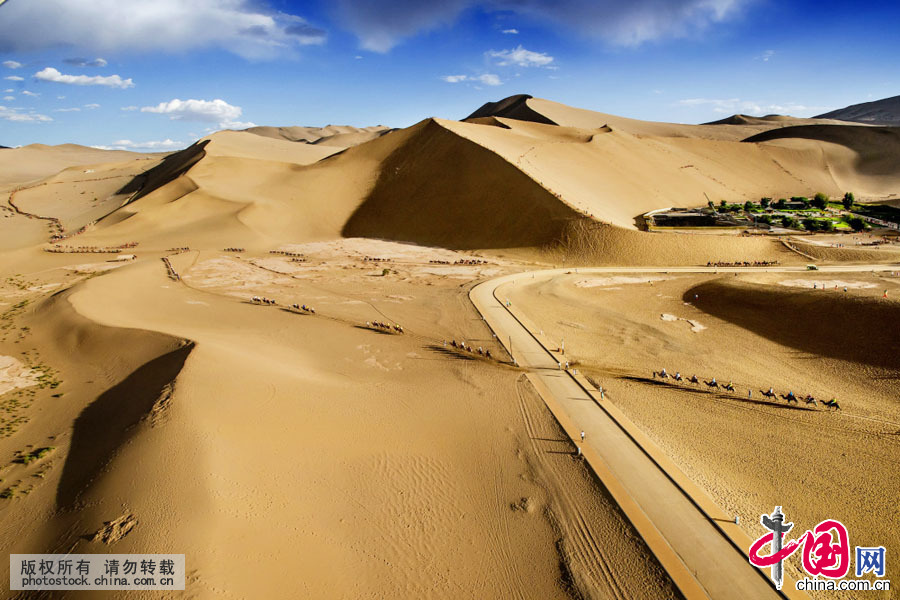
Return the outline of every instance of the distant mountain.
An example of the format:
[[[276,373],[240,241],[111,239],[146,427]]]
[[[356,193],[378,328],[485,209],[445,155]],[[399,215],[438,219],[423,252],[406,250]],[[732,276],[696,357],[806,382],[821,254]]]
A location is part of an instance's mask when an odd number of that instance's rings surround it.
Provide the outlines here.
[[[819,115],[815,118],[825,118],[870,124],[894,126],[900,126],[900,95],[888,98],[854,105]]]

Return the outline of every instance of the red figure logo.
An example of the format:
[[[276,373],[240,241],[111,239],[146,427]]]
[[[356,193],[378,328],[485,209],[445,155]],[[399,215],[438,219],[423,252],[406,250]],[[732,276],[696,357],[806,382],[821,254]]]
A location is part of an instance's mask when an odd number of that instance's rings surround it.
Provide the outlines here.
[[[749,549],[749,559],[752,565],[759,567],[769,567],[781,562],[795,552],[799,547],[803,545],[803,568],[812,576],[821,576],[834,579],[845,577],[849,571],[850,561],[850,549],[847,529],[841,522],[831,519],[820,522],[812,531],[808,530],[796,540],[786,543],[780,550],[765,556],[759,555],[763,547],[773,542],[775,533],[771,531],[756,540]]]

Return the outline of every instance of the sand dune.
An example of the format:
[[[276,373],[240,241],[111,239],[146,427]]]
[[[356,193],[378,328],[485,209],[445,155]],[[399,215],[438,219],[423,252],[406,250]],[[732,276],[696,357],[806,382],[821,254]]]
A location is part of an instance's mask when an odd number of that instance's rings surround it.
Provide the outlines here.
[[[125,151],[113,150],[103,150],[72,144],[64,144],[56,146],[48,146],[41,144],[34,144],[23,147],[8,149],[0,154],[0,187],[4,187],[31,182],[54,174],[64,169],[79,165],[93,165],[144,158],[149,155]]]
[[[296,126],[288,127],[275,127],[261,126],[249,128],[243,131],[257,135],[270,138],[310,144],[318,144],[345,148],[369,141],[387,133],[391,129],[384,126],[375,126],[359,128],[350,126],[329,125],[321,128]]]
[[[832,248],[833,238],[794,237],[792,250],[772,236],[639,232],[639,216],[650,209],[822,192],[885,197],[899,189],[898,143],[892,130],[771,117],[696,126],[638,121],[518,95],[483,107],[463,122],[431,118],[397,131],[381,127],[269,128],[218,132],[170,155],[136,155],[71,147],[30,147],[0,152],[0,185],[8,186],[0,216],[0,456],[0,544],[4,552],[173,550],[189,555],[188,597],[367,597],[656,599],[679,597],[674,585],[612,498],[574,454],[574,446],[466,296],[475,281],[556,264],[573,271],[580,265],[695,265],[715,261],[896,261],[897,250],[867,247]],[[856,537],[896,550],[895,472],[898,278],[888,273],[805,274],[800,268],[788,275],[761,271],[740,274],[628,273],[593,279],[577,273],[508,290],[512,301],[565,346],[573,363],[606,386],[609,397],[726,510],[740,515],[749,535],[761,511],[783,503],[803,528],[825,517],[844,518]],[[733,379],[751,398],[667,386],[648,374],[659,367]],[[44,253],[58,219],[68,234],[96,220],[63,246],[136,244],[134,262],[107,262],[112,255]],[[754,391],[769,386],[842,399],[841,414],[762,401]],[[848,292],[811,292],[808,282],[848,281]],[[490,349],[494,358],[452,350],[451,338]],[[366,325],[375,319],[404,326],[396,336]],[[288,309],[290,303],[313,304],[316,316]],[[274,298],[278,306],[255,305],[252,295]],[[809,457],[824,457],[812,478]],[[774,467],[790,485],[772,479]]]
[[[766,196],[811,195],[819,190],[834,196],[851,189],[861,198],[888,195],[900,188],[900,172],[894,166],[900,153],[890,131],[863,127],[794,124],[807,121],[781,118],[741,119],[739,125],[684,125],[638,121],[576,108],[522,95],[482,106],[466,123],[432,118],[403,130],[386,133],[383,128],[258,128],[242,132],[224,131],[205,138],[201,156],[197,146],[171,157],[133,186],[154,194],[154,200],[131,205],[83,238],[105,244],[135,239],[158,246],[206,245],[251,247],[323,239],[336,235],[374,237],[461,249],[554,248],[573,241],[573,228],[579,231],[579,252],[594,261],[645,264],[665,258],[677,262],[737,259],[767,259],[779,252],[774,243],[726,238],[707,239],[682,248],[678,237],[647,246],[613,230],[575,225],[583,218],[634,232],[642,223],[641,214],[658,208],[705,205],[707,199],[739,202]],[[593,232],[603,239],[585,239]]]

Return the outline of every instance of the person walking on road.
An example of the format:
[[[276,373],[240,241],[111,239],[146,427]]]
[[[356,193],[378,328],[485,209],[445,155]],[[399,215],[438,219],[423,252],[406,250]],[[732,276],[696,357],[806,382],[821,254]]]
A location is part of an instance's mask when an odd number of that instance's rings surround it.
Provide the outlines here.
[[[585,436],[585,432],[583,431],[582,430],[580,434],[581,438],[581,441],[584,442]]]

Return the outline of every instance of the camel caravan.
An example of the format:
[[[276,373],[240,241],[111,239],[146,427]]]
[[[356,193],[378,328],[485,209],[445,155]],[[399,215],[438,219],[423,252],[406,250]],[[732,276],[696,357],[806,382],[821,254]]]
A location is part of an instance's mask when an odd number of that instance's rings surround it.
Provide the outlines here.
[[[364,262],[392,262],[392,259],[390,258],[373,257],[365,256],[363,259]]]
[[[165,265],[169,278],[175,281],[180,281],[180,275],[176,271],[174,267],[168,257],[162,257],[162,261]]]
[[[430,260],[429,263],[433,264],[452,265],[479,265],[488,264],[488,261],[483,260],[479,259],[460,259],[453,262],[446,260]]]
[[[223,249],[224,252],[233,252],[237,253],[244,252],[246,248],[238,247],[228,247]]]
[[[305,304],[299,305],[295,303],[291,305],[291,309],[307,314],[315,315],[316,313],[314,308]]]
[[[775,261],[740,261],[736,262],[716,261],[708,261],[706,267],[759,267],[776,266],[780,264],[776,259]]]
[[[251,301],[253,304],[270,305],[277,305],[277,302],[275,300],[260,296],[252,296]]]
[[[166,251],[172,254],[179,254],[190,251],[190,247],[173,247],[175,248],[170,248]]]
[[[458,342],[454,339],[450,341],[450,346],[455,349],[478,355],[490,359],[494,358],[490,350],[480,346],[476,348],[468,345],[464,341]],[[446,346],[447,342],[444,342],[444,346]]]
[[[85,232],[90,227],[97,223],[96,221],[92,221],[73,232],[66,233],[64,230],[60,221],[54,217],[49,217],[54,223],[58,233],[53,234],[50,239],[53,242],[61,241],[78,235]]]
[[[47,248],[43,248],[44,252],[57,253],[74,253],[97,254],[115,254],[124,249],[137,247],[138,242],[129,242],[127,243],[114,246],[105,246],[101,247],[95,246],[61,246],[57,244]]]
[[[366,326],[367,328],[385,332],[395,334],[403,334],[404,330],[402,326],[395,324],[391,324],[385,323],[378,321],[373,321],[371,322],[367,321]]]
[[[708,381],[693,375],[686,380],[678,371],[672,376],[664,368],[659,371],[652,371],[652,379],[672,380],[677,383],[685,382],[694,386],[698,386],[702,383],[709,389],[723,390],[732,393],[736,392],[734,385],[730,382],[723,384],[718,382],[715,377]],[[768,391],[758,390],[765,399],[775,400],[782,399],[789,405],[793,403],[799,405],[801,399],[796,396],[793,391],[789,391],[785,394],[777,394],[771,386]],[[830,400],[821,400],[822,406],[834,410],[841,410],[840,404],[835,397]],[[807,406],[812,405],[817,408],[820,401],[808,393],[802,400]],[[752,390],[748,390],[747,394],[748,398],[752,398]]]
[[[297,252],[282,250],[270,250],[269,253],[270,254],[280,255],[290,257],[304,258],[306,256],[302,253]]]

